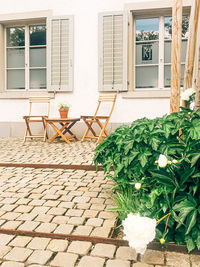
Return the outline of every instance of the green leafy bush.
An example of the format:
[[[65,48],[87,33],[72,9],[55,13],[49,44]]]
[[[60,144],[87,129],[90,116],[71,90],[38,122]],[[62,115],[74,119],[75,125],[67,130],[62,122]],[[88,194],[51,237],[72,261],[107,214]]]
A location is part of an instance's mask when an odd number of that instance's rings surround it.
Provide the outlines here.
[[[161,221],[157,227],[157,240],[164,237],[167,242],[174,242],[178,244],[186,244],[189,252],[196,247],[200,250],[200,189],[199,185],[200,175],[200,111],[192,111],[188,109],[184,109],[180,112],[163,116],[162,118],[150,119],[145,118],[134,121],[131,126],[121,126],[96,148],[94,160],[96,165],[99,163],[103,165],[104,170],[108,175],[112,179],[117,183],[113,190],[117,205],[116,209],[121,220],[125,219],[128,213],[140,213],[141,216],[147,216],[158,220],[167,214],[166,219]],[[165,155],[169,161],[165,168],[160,168],[156,162],[161,154]],[[141,188],[136,189],[135,184],[141,183]]]

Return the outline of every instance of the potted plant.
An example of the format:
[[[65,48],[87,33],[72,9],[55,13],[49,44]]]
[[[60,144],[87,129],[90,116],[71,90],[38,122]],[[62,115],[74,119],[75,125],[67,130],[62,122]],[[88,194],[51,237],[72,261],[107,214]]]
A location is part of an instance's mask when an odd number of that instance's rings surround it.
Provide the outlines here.
[[[60,117],[63,118],[67,118],[68,117],[68,113],[70,106],[69,104],[63,103],[59,103],[59,107]]]

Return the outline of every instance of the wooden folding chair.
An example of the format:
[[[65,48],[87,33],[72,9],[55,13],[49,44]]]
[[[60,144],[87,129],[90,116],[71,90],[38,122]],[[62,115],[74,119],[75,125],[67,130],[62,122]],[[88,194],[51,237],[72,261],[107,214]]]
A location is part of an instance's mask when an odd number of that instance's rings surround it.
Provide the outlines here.
[[[104,138],[108,136],[109,135],[107,131],[106,132],[106,127],[109,121],[113,111],[115,105],[117,94],[100,94],[98,101],[97,109],[96,110],[94,115],[92,116],[81,116],[81,117],[86,124],[87,125],[87,129],[82,139],[83,142],[85,139],[86,138],[93,138],[97,139],[97,144],[99,144],[101,140],[102,136]],[[101,105],[104,102],[111,102],[111,108],[110,112],[108,116],[101,116],[97,115]],[[93,127],[93,124],[97,124],[100,128],[101,130],[99,134],[100,135],[97,135]],[[89,130],[93,135],[88,135]]]
[[[23,120],[24,119],[26,124],[26,128],[24,137],[24,141],[26,141],[27,138],[43,138],[43,141],[45,141],[47,137],[48,139],[47,130],[47,125],[45,121],[45,118],[48,118],[50,110],[50,98],[48,97],[33,97],[29,98],[29,115],[27,116],[23,116]],[[39,104],[43,103],[47,105],[47,107],[46,105],[47,110],[45,115],[32,115],[32,105],[34,104],[35,107],[35,104]],[[30,123],[42,123],[44,130],[42,134],[32,134],[32,132],[30,128]]]

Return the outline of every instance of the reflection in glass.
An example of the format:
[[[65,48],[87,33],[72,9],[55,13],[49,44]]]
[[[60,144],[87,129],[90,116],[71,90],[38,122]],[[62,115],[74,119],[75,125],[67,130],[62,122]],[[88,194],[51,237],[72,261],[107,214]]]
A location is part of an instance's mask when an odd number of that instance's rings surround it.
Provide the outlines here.
[[[33,47],[35,48],[30,48],[30,67],[46,67],[46,48],[44,47]]]
[[[7,35],[7,47],[20,46],[24,46],[25,44],[25,28],[23,27],[11,27],[6,29]]]
[[[24,48],[7,48],[7,68],[24,68],[25,66],[25,52]]]
[[[7,89],[25,89],[25,70],[7,70]]]
[[[158,62],[158,50],[159,52],[158,45],[159,45],[158,42],[149,42],[147,43],[144,42],[140,43],[136,43],[136,64],[157,64]]]
[[[30,89],[46,89],[46,69],[33,69],[31,70],[30,71]]]
[[[136,88],[158,88],[158,66],[145,66],[143,67],[136,67]]]
[[[46,45],[46,25],[38,25],[36,26],[30,26],[29,30],[30,34],[30,45]]]
[[[136,22],[136,41],[151,40],[158,40],[159,36],[159,19],[157,18],[149,18],[147,19],[137,19]]]
[[[171,41],[165,41],[164,46],[164,62],[167,63],[171,63]],[[182,40],[181,56],[181,62],[185,62],[186,56],[187,44],[187,40]]]
[[[166,17],[164,18],[165,34],[165,39],[171,39],[172,37],[172,17]],[[183,16],[182,23],[182,38],[188,38],[189,30],[189,16]]]
[[[168,88],[171,87],[171,65],[165,65],[164,68],[164,87]],[[182,64],[181,67],[181,87],[183,86],[184,82],[184,75],[185,65]]]

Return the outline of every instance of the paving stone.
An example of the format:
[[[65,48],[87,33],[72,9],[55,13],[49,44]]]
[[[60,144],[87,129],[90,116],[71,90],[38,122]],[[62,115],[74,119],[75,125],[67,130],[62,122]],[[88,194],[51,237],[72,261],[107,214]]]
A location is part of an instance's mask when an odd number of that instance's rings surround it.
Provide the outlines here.
[[[68,222],[69,218],[68,216],[55,216],[52,221],[53,223],[60,224],[66,224]]]
[[[8,212],[2,216],[1,219],[10,220],[14,220],[21,215],[21,213],[13,212]]]
[[[116,219],[105,219],[103,223],[103,227],[114,227],[116,224]]]
[[[99,218],[106,219],[111,219],[116,218],[116,213],[112,212],[105,211],[101,211],[98,216]]]
[[[35,222],[36,221],[47,223],[51,221],[53,217],[53,215],[45,214],[40,214],[35,218]]]
[[[104,259],[97,257],[87,256],[83,256],[80,261],[78,265],[76,266],[81,267],[103,267],[105,262],[105,259]]]
[[[46,249],[46,248],[50,241],[50,238],[34,237],[31,241],[27,246],[27,248],[34,249],[38,249],[42,250]]]
[[[79,209],[88,210],[90,208],[91,204],[89,203],[76,203],[76,208]]]
[[[42,206],[45,202],[45,200],[37,199],[33,199],[29,204],[29,205],[34,206]]]
[[[78,203],[85,203],[89,202],[90,198],[91,197],[84,197],[80,196],[82,197],[75,197],[73,200],[73,202]]]
[[[38,214],[27,213],[23,213],[25,214],[21,214],[16,220],[23,221],[32,221],[37,215]]]
[[[67,252],[75,253],[78,254],[83,255],[87,255],[92,246],[92,243],[91,242],[81,241],[72,241],[72,242],[68,248]]]
[[[137,254],[135,250],[129,247],[124,247],[122,246],[118,248],[116,252],[116,258],[117,258],[125,260],[135,260],[135,262],[137,258]]]
[[[103,198],[91,198],[90,203],[95,204],[103,204],[105,201],[105,199]]]
[[[60,202],[61,201],[49,200],[45,202],[44,205],[45,206],[54,207],[58,206],[58,205]]]
[[[56,266],[63,267],[61,266],[66,267],[66,266],[69,267],[74,267],[76,260],[77,262],[78,256],[79,255],[63,252],[58,252],[58,253],[52,261],[51,260],[50,266]]]
[[[190,260],[192,264],[192,267],[200,267],[200,255],[190,255]]]
[[[58,251],[62,252],[66,250],[68,246],[68,243],[70,243],[66,240],[58,240],[54,239],[56,240],[51,240],[48,246],[47,245],[47,249],[52,251],[55,252],[60,252]]]
[[[84,225],[82,226],[78,226],[73,233],[75,235],[90,235],[91,231],[92,233],[93,227],[92,226],[88,226]]]
[[[103,219],[97,218],[89,218],[86,223],[86,225],[90,225],[96,227],[98,227],[102,225],[103,223]]]
[[[68,220],[68,224],[78,225],[82,225],[84,223],[85,219],[86,218],[80,217],[72,217]]]
[[[41,232],[50,233],[54,231],[57,226],[57,224],[51,223],[42,223],[34,230],[37,232]]]
[[[32,213],[39,214],[43,214],[47,213],[47,211],[51,208],[49,207],[42,207],[44,206],[41,207],[40,206],[33,208],[34,209],[30,212]]]
[[[104,257],[113,258],[116,248],[116,246],[109,244],[105,244],[100,243],[96,244],[94,248],[91,252],[91,255],[94,256]]]
[[[178,267],[190,267],[190,264],[189,255],[173,252],[167,252],[166,255],[166,264],[169,265],[175,266]]]
[[[27,262],[30,264],[31,263],[46,264],[47,262],[51,257],[53,253],[53,252],[46,250],[47,251],[41,250],[35,250],[28,259]]]
[[[13,235],[0,234],[0,245],[6,245],[15,237]]]
[[[7,229],[17,229],[17,227],[21,224],[23,223],[20,221],[10,221],[6,222],[5,224],[3,224],[2,228]]]
[[[82,216],[88,218],[93,218],[97,217],[97,216],[99,212],[100,211],[90,210],[86,210],[83,214]]]
[[[82,216],[83,212],[83,210],[71,209],[69,209],[66,214],[68,216],[75,216],[79,217]]]
[[[32,252],[32,250],[26,248],[22,248],[14,247],[9,253],[4,256],[4,259],[14,261],[18,261],[23,262],[29,257]]]
[[[71,202],[62,202],[57,206],[59,207],[71,209],[75,206],[75,203]]]
[[[9,244],[9,246],[24,247],[32,240],[32,237],[24,236],[18,236],[14,238]]]
[[[139,263],[135,263],[131,266],[134,267],[154,267],[154,265],[151,265],[144,263],[137,262]],[[178,266],[173,266],[176,267]],[[169,265],[168,267],[170,267]]]
[[[20,263],[12,261],[6,261],[8,262],[3,262],[1,266],[4,267],[23,267],[26,266],[22,263]]]
[[[91,236],[105,237],[109,237],[111,230],[111,228],[109,227],[98,227],[94,228],[94,229],[91,234]]]
[[[55,229],[54,233],[55,233],[70,234],[73,230],[74,226],[73,225],[65,224],[61,224]]]
[[[67,211],[65,210],[67,209],[59,207],[55,207],[53,208],[52,208],[49,210],[47,214],[56,215],[65,215],[63,214]]]
[[[12,211],[18,206],[15,204],[5,204],[7,205],[3,205],[1,208],[1,210],[6,211]]]
[[[19,205],[15,210],[15,212],[26,213],[30,212],[33,208],[33,206],[28,206],[30,205],[26,206],[28,205]]]
[[[41,223],[37,222],[31,221],[27,221],[25,222],[21,225],[19,226],[18,230],[21,230],[32,231]]]
[[[122,260],[117,259],[113,260],[108,260],[106,264],[106,267],[130,267],[130,262],[125,260]]]
[[[0,245],[0,258],[3,258],[11,249],[11,247],[3,245]]]

